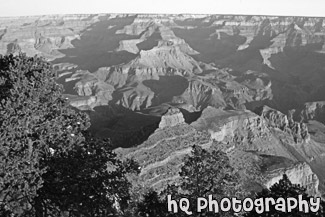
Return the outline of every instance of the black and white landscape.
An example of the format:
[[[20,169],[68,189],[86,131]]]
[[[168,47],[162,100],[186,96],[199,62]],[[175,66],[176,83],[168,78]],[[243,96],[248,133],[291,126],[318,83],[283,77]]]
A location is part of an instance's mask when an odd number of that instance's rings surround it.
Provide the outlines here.
[[[63,86],[63,98],[67,99],[70,109],[83,115],[78,118],[89,116],[90,127],[86,130],[97,140],[110,138],[112,149],[121,161],[132,159],[138,163],[138,174],[131,177],[133,186],[161,192],[168,186],[180,182],[180,171],[187,156],[191,154],[193,144],[199,146],[210,153],[214,151],[225,153],[231,165],[246,182],[244,187],[247,192],[257,192],[278,182],[285,173],[291,182],[306,187],[307,194],[320,197],[325,195],[325,22],[324,18],[302,17],[219,15],[200,15],[182,14],[178,15],[150,14],[91,14],[87,15],[55,15],[20,17],[0,17],[0,54],[5,55],[24,53],[31,57],[35,55],[42,57],[51,64],[56,75],[55,82]],[[6,127],[0,122],[0,133],[4,135]],[[74,207],[81,216],[97,216],[80,212]],[[5,69],[0,65],[0,78]],[[0,198],[6,198],[0,192]]]

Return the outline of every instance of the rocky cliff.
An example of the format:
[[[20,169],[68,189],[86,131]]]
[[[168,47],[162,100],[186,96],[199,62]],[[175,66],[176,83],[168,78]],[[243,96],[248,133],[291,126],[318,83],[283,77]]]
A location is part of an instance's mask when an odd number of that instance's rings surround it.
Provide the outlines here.
[[[319,193],[318,189],[319,185],[319,180],[317,176],[312,170],[308,164],[304,163],[300,163],[298,164],[288,168],[284,168],[272,171],[267,174],[268,180],[265,184],[268,188],[279,181],[282,177],[281,173],[282,174],[286,174],[290,180],[293,184],[298,184],[304,186],[310,194],[320,196]]]
[[[69,72],[60,81],[65,87],[67,94],[80,96],[81,104],[85,101],[82,96],[96,96],[96,103],[89,106],[104,105],[113,102],[134,110],[139,110],[169,102],[175,102],[192,111],[199,111],[210,105],[223,108],[243,108],[248,104],[269,101],[269,104],[285,113],[289,109],[295,108],[309,100],[322,100],[323,80],[322,72],[325,68],[322,62],[324,49],[324,24],[322,18],[279,17],[256,16],[162,15],[93,14],[95,15],[61,15],[15,18],[0,18],[0,54],[15,53],[22,51],[30,55],[38,54],[52,60],[58,70],[58,74]],[[161,92],[154,91],[151,82],[164,86],[163,76],[180,76],[184,78],[184,84],[176,83],[170,87],[168,96],[161,97]],[[85,76],[79,78],[79,82],[66,82],[67,78],[76,78],[75,73],[80,70],[99,75],[96,81]],[[180,85],[185,88],[177,89]],[[311,76],[306,75],[307,70]]]
[[[185,123],[185,119],[184,119],[183,115],[179,109],[175,108],[170,108],[161,118],[161,120],[159,124],[159,129],[162,129],[166,127],[173,127],[180,124],[184,124]]]
[[[109,137],[114,142],[121,157],[134,157],[142,165],[140,179],[148,185],[158,189],[170,182],[177,181],[179,168],[183,156],[189,153],[191,145],[196,144],[208,149],[221,149],[227,153],[234,167],[247,174],[253,171],[266,177],[265,185],[270,186],[285,172],[293,182],[307,185],[309,193],[314,194],[324,190],[325,136],[324,107],[325,75],[325,24],[322,18],[294,17],[215,15],[168,15],[91,14],[87,15],[61,15],[7,18],[0,18],[0,54],[25,52],[29,55],[40,55],[51,61],[58,76],[57,82],[64,86],[65,94],[71,105],[88,113],[92,122],[91,130],[99,137]]]
[[[159,126],[166,124],[166,119],[170,121],[167,127],[161,127],[154,132],[145,142],[136,148],[122,149],[115,150],[122,156],[134,158],[140,163],[142,169],[140,176],[140,180],[146,184],[157,189],[161,189],[169,183],[178,181],[178,172],[183,158],[185,154],[189,154],[192,145],[200,145],[209,150],[217,149],[226,152],[230,159],[233,166],[241,171],[242,175],[254,176],[249,172],[256,171],[255,175],[264,177],[263,183],[267,188],[281,178],[284,173],[288,174],[290,180],[294,183],[302,184],[308,188],[308,192],[313,195],[319,195],[323,190],[318,177],[323,173],[315,167],[306,154],[302,153],[300,147],[296,147],[293,139],[291,133],[280,129],[269,120],[262,116],[246,110],[238,111],[226,111],[211,107],[207,107],[196,121],[189,125],[183,122],[178,121],[181,116],[179,111],[175,109],[169,110],[163,117]],[[318,148],[316,144],[309,141],[308,145],[314,149]],[[325,149],[318,149],[318,156],[324,155]],[[254,178],[250,177],[254,184]]]
[[[287,132],[293,136],[295,143],[308,142],[310,138],[308,131],[307,125],[303,123],[299,123],[294,121],[291,116],[288,117],[279,111],[272,109],[266,106],[265,106],[258,110],[257,109],[257,113],[261,116],[267,120],[272,127],[281,129],[283,131]]]
[[[306,122],[310,120],[315,120],[325,124],[325,101],[318,101],[316,102],[311,102],[305,103],[302,107],[297,109],[293,109],[293,110],[289,112],[292,114],[293,118],[301,122]]]

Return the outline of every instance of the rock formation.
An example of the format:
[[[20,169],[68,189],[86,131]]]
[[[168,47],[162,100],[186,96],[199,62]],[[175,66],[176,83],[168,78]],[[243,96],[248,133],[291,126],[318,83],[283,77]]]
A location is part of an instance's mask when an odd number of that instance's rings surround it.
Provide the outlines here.
[[[65,96],[73,107],[88,113],[92,122],[91,130],[96,136],[112,138],[121,157],[133,157],[138,160],[142,168],[140,179],[148,185],[158,189],[170,182],[177,181],[179,167],[183,156],[189,153],[192,145],[197,144],[207,149],[220,149],[227,153],[233,166],[244,173],[253,170],[266,178],[265,185],[270,186],[286,172],[293,182],[306,185],[310,194],[324,193],[325,187],[325,105],[325,60],[325,24],[321,18],[261,16],[212,15],[170,15],[86,14],[82,15],[60,15],[6,18],[0,18],[0,54],[24,52],[31,56],[39,54],[51,62],[58,75],[57,83],[64,85]]]
[[[159,124],[159,129],[162,129],[166,127],[172,127],[181,124],[185,123],[185,120],[182,113],[181,113],[179,109],[175,108],[170,108],[161,118],[161,120]]]
[[[297,152],[294,148],[290,149],[289,144],[282,139],[285,137],[290,139],[291,135],[285,132],[282,135],[272,129],[275,128],[264,118],[249,111],[225,111],[211,107],[207,107],[203,112],[198,120],[189,125],[183,122],[183,117],[179,111],[175,108],[169,109],[167,113],[163,116],[158,128],[146,141],[136,148],[122,149],[116,149],[117,153],[121,156],[135,158],[140,164],[142,169],[140,175],[140,179],[147,185],[155,188],[160,189],[168,183],[177,182],[178,176],[178,171],[185,154],[189,154],[192,145],[200,145],[208,150],[217,149],[221,150],[227,153],[233,166],[241,171],[247,171],[254,170],[261,174],[265,179],[264,183],[267,188],[281,178],[283,173],[288,174],[289,178],[292,182],[304,185],[308,188],[308,192],[314,195],[319,193],[319,180],[317,175],[314,171],[314,166],[309,164],[306,158],[299,158]],[[325,154],[325,149],[321,151]],[[168,126],[164,125],[168,122]]]
[[[325,124],[325,101],[319,101],[317,102],[309,102],[304,104],[302,108],[292,110],[291,112],[294,119],[295,119],[302,122],[306,122],[310,120],[316,120],[324,124]]]
[[[270,172],[267,174],[268,180],[265,185],[269,188],[270,187],[274,184],[278,182],[282,177],[282,174],[286,174],[290,180],[293,184],[298,184],[304,186],[311,195],[315,195],[320,196],[319,193],[318,186],[319,188],[319,180],[315,173],[313,173],[313,172],[308,164],[304,163],[300,163],[298,164],[293,166],[285,169],[280,169]]]
[[[257,111],[258,114],[267,120],[270,125],[270,126],[281,129],[283,131],[290,133],[293,137],[296,143],[302,142],[302,140],[307,142],[310,138],[306,124],[302,123],[295,122],[290,115],[288,119],[288,117],[279,111],[272,109],[266,106],[263,106],[260,111]]]

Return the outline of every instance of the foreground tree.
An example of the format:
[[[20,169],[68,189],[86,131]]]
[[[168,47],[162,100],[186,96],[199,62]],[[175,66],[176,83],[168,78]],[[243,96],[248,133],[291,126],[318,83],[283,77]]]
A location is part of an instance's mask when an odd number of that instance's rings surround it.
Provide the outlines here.
[[[76,142],[76,138],[82,138],[81,132],[87,128],[87,117],[68,108],[67,104],[61,95],[62,91],[62,87],[56,84],[54,80],[55,74],[48,63],[37,57],[30,58],[22,54],[15,56],[11,55],[7,56],[0,56],[0,160],[1,164],[0,173],[0,198],[2,210],[13,210],[18,213],[30,208],[30,202],[36,195],[36,191],[41,187],[43,182],[42,177],[46,169],[40,165],[40,160],[48,155],[51,148],[59,152],[65,152],[70,149]]]
[[[309,202],[310,197],[306,192],[306,188],[303,187],[297,184],[292,184],[286,174],[284,174],[282,179],[277,183],[270,187],[270,189],[264,189],[260,192],[256,194],[256,199],[261,198],[272,198],[276,200],[280,198],[288,199],[286,198],[292,197],[298,199],[298,196],[301,195],[303,199]],[[319,211],[315,213],[310,212],[308,213],[300,212],[299,209],[294,209],[290,212],[283,212],[275,209],[275,206],[271,206],[269,212],[265,212],[261,214],[259,214],[254,210],[250,212],[245,215],[247,217],[308,217],[325,216],[324,203],[322,200]]]
[[[66,154],[53,154],[53,156],[44,162],[47,167],[47,171],[43,176],[44,181],[43,187],[38,190],[38,195],[34,201],[37,216],[59,216],[68,213],[68,216],[105,216],[122,214],[128,204],[130,197],[129,191],[131,184],[128,179],[128,173],[138,173],[138,165],[132,161],[121,162],[111,150],[109,141],[105,141],[93,138],[91,135],[86,135],[84,144],[76,149],[70,151]]]
[[[178,213],[168,212],[167,201],[167,195],[171,195],[173,200],[179,201],[181,198],[185,198],[189,199],[191,206],[189,210],[193,212],[192,216],[232,216],[232,213],[217,213],[205,211],[201,212],[197,212],[197,198],[202,197],[207,198],[211,194],[215,200],[220,200],[225,197],[237,197],[238,199],[243,197],[247,194],[243,189],[241,179],[238,174],[230,165],[229,159],[224,152],[218,151],[214,151],[210,152],[196,145],[192,149],[192,153],[184,158],[184,162],[180,172],[180,180],[178,185],[170,185],[158,196],[153,191],[146,194],[138,209],[138,216],[146,216],[150,217],[157,216],[189,216],[178,209]]]
[[[125,174],[130,171],[134,171],[135,164],[131,163],[127,165],[117,160],[111,150],[108,142],[97,141],[90,135],[85,132],[90,124],[87,114],[74,111],[62,95],[63,88],[55,82],[55,74],[50,64],[40,57],[28,57],[23,54],[16,55],[0,56],[0,215],[4,216],[12,214],[18,215],[47,216],[48,208],[56,207],[60,211],[68,211],[69,215],[88,216],[100,215],[102,211],[97,211],[105,206],[105,212],[113,212],[124,207],[120,207],[128,198],[128,188],[129,184],[126,179]],[[85,209],[86,203],[90,207]]]
[[[183,166],[182,166],[180,174],[181,178],[181,183],[180,187],[185,193],[194,197],[202,197],[214,194],[216,198],[220,199],[225,196],[234,195],[240,196],[243,192],[241,191],[235,191],[241,187],[240,179],[237,173],[231,165],[227,156],[224,152],[220,151],[214,151],[210,152],[200,147],[195,145],[192,149],[192,154],[185,157]]]
[[[167,210],[167,203],[166,201],[161,199],[156,191],[152,190],[149,190],[144,196],[143,200],[137,205],[137,208],[136,213],[137,211],[137,216],[142,217],[164,217],[169,216],[169,214]]]

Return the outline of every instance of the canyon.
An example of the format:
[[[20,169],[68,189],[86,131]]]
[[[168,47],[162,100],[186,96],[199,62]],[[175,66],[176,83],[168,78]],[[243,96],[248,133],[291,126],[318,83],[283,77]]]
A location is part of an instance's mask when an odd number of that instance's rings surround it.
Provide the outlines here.
[[[30,56],[39,55],[50,61],[57,74],[57,82],[64,86],[64,95],[72,107],[89,114],[92,123],[90,130],[99,137],[112,139],[116,153],[122,158],[132,158],[138,161],[141,167],[139,179],[144,185],[160,190],[169,183],[177,182],[179,169],[184,156],[190,153],[192,145],[199,145],[208,150],[221,150],[227,153],[233,167],[239,170],[243,177],[251,181],[249,189],[257,190],[261,184],[268,187],[277,182],[285,172],[292,182],[304,185],[310,194],[324,197],[325,191],[325,25],[324,18],[260,16],[168,14],[85,14],[81,15],[54,15],[23,17],[0,17],[0,55],[23,52]],[[260,182],[256,181],[258,177],[262,177]]]

